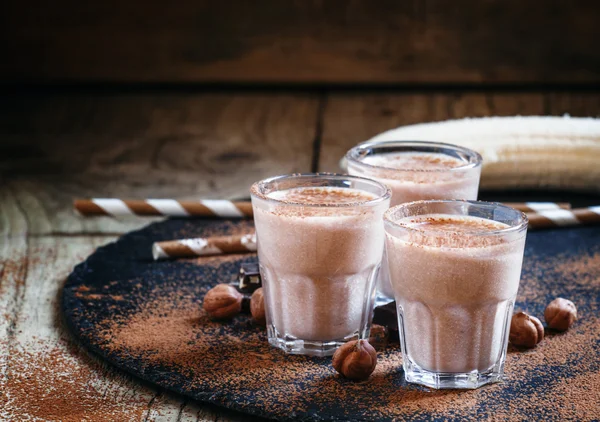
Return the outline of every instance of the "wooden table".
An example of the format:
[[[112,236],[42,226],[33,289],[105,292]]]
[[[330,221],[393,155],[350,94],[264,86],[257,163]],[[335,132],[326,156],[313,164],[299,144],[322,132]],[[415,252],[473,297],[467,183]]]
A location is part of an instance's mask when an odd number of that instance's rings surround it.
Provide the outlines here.
[[[142,92],[90,89],[86,92],[30,92],[5,95],[0,101],[0,419],[18,420],[32,414],[32,400],[6,406],[12,392],[3,385],[22,365],[23,356],[31,356],[30,381],[21,385],[25,392],[36,389],[36,378],[53,376],[36,370],[36,354],[51,350],[71,362],[70,373],[62,374],[55,384],[55,396],[65,394],[59,381],[77,376],[79,387],[73,399],[86,404],[86,412],[71,417],[92,419],[126,396],[128,407],[114,420],[163,420],[167,421],[220,420],[248,420],[247,416],[185,400],[133,379],[80,350],[64,328],[58,308],[61,286],[72,268],[98,246],[115,240],[119,235],[147,224],[151,219],[81,219],[71,210],[73,197],[130,197],[225,198],[246,197],[251,182],[274,174],[336,170],[338,160],[349,147],[384,130],[406,124],[471,116],[508,115],[547,115],[600,116],[600,91],[571,91],[391,91],[299,90],[192,91],[155,89]]]

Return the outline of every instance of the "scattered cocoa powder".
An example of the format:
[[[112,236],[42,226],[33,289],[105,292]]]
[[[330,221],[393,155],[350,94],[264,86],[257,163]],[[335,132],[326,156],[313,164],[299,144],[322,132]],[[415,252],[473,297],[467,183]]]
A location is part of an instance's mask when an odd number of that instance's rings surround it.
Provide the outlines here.
[[[226,323],[210,321],[201,309],[200,301],[210,286],[207,281],[224,276],[232,277],[237,261],[232,257],[217,257],[209,264],[195,259],[192,263],[202,265],[205,279],[190,280],[189,273],[161,271],[161,282],[149,290],[140,279],[120,281],[137,287],[124,301],[136,304],[126,311],[115,307],[115,314],[98,319],[93,307],[79,309],[78,319],[95,321],[95,329],[81,334],[91,343],[103,350],[110,359],[142,374],[160,373],[160,385],[205,400],[210,392],[210,400],[215,403],[275,417],[293,417],[293,413],[317,409],[322,416],[362,415],[363,419],[384,418],[398,420],[424,419],[501,420],[528,420],[534,415],[538,418],[592,420],[599,414],[598,391],[600,328],[597,299],[600,280],[600,249],[550,259],[543,256],[528,256],[518,299],[519,308],[536,315],[541,313],[550,298],[572,292],[574,300],[582,298],[581,319],[566,333],[550,333],[534,350],[524,351],[509,347],[506,363],[506,381],[471,391],[443,390],[438,392],[405,383],[403,377],[401,353],[395,345],[379,353],[378,366],[369,380],[357,383],[340,378],[331,367],[329,358],[320,359],[286,355],[268,345],[265,332],[244,315]]]
[[[597,283],[600,276],[600,251],[599,251],[589,255],[582,255],[566,258],[556,265],[555,270],[563,277],[568,278],[579,284],[588,284]]]
[[[124,389],[124,385],[132,382],[109,366],[90,356],[72,343],[62,327],[57,298],[52,295],[41,299],[40,306],[51,306],[56,319],[52,323],[47,320],[36,322],[34,333],[45,332],[43,339],[37,335],[28,334],[26,327],[32,328],[30,319],[38,316],[28,314],[19,307],[11,305],[8,310],[2,309],[0,324],[12,328],[6,337],[0,334],[0,421],[79,421],[142,420],[148,411],[148,403],[154,393],[150,390],[143,396],[143,387]],[[30,279],[26,279],[28,265],[35,268],[49,263],[47,256],[56,253],[53,248],[31,248],[28,259],[0,261],[0,281],[13,283],[6,286],[13,291],[7,295],[18,293],[18,303],[29,289],[36,289],[35,280],[29,287]],[[80,292],[91,291],[84,286],[80,286]],[[51,335],[45,330],[52,329]]]
[[[116,301],[121,301],[125,298],[121,295],[115,295],[93,294],[86,294],[76,293],[75,296],[82,299],[89,300],[100,300],[108,298],[109,299]]]
[[[506,363],[506,382],[471,391],[432,391],[416,386],[407,386],[401,379],[402,359],[398,348],[389,348],[380,356],[378,365],[370,380],[362,383],[350,383],[340,380],[332,370],[319,364],[319,360],[296,356],[285,356],[267,345],[264,332],[252,325],[248,317],[241,316],[232,324],[246,331],[242,336],[231,334],[228,327],[208,319],[193,298],[180,298],[176,296],[160,296],[157,291],[155,299],[149,302],[130,318],[118,321],[108,321],[104,334],[107,346],[113,353],[140,358],[151,365],[170,368],[183,374],[189,383],[184,388],[191,391],[198,388],[225,390],[235,397],[251,390],[255,405],[263,403],[270,413],[285,415],[291,407],[298,411],[312,405],[325,406],[334,398],[349,408],[369,410],[369,415],[377,414],[382,417],[392,417],[399,420],[431,415],[443,416],[459,412],[469,412],[485,403],[487,407],[479,409],[490,417],[502,415],[502,419],[519,420],[526,416],[527,407],[519,410],[514,403],[526,403],[532,398],[528,392],[516,392],[510,400],[495,400],[507,385],[525,385],[539,372],[547,372],[549,368],[571,364],[579,360],[577,378],[582,388],[592,388],[597,376],[594,368],[597,350],[590,346],[600,341],[600,333],[595,328],[600,322],[596,319],[589,319],[566,334],[549,336],[534,352],[521,352],[511,348]],[[539,405],[551,410],[555,395],[551,388],[545,388],[543,394],[538,394]],[[578,400],[574,404],[577,416],[589,414],[597,403]],[[506,413],[508,402],[514,413]],[[365,396],[373,398],[365,402]]]
[[[579,375],[573,378],[560,381],[554,387],[555,399],[551,405],[555,406],[560,420],[567,420],[574,415],[577,420],[597,420],[600,416],[600,372],[595,373]],[[586,403],[588,406],[581,406],[581,403]]]
[[[8,365],[0,391],[0,420],[13,420],[18,415],[19,420],[47,420],[69,422],[79,422],[85,420],[105,421],[112,420],[142,420],[144,415],[148,410],[148,399],[128,391],[125,396],[119,382],[97,361],[63,342],[56,343],[44,340],[39,340],[11,348]]]
[[[12,259],[8,259],[4,258],[0,263],[0,275],[4,275],[0,279],[0,295],[5,289],[4,283],[12,279],[16,284],[17,287],[22,287],[25,281],[24,273],[25,275],[28,262],[27,258]]]

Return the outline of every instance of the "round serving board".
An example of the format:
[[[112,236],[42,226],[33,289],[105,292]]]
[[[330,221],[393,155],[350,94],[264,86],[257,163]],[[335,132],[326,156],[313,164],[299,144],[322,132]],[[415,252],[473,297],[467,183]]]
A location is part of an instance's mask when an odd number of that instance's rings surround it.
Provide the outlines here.
[[[588,398],[598,388],[600,340],[598,309],[600,298],[600,227],[593,227],[532,232],[528,236],[522,279],[516,309],[525,310],[541,318],[546,304],[558,295],[572,299],[578,306],[580,317],[574,328],[564,334],[548,332],[545,340],[534,350],[519,351],[509,347],[505,382],[470,391],[436,391],[405,384],[399,349],[393,345],[380,352],[377,369],[368,381],[357,383],[340,378],[332,368],[330,358],[287,356],[267,344],[265,331],[243,315],[228,323],[211,322],[202,310],[201,301],[206,291],[217,283],[233,281],[241,263],[257,260],[252,254],[156,262],[151,259],[151,243],[158,240],[246,232],[252,225],[251,221],[171,219],[125,235],[116,242],[100,248],[84,262],[76,266],[64,288],[62,307],[70,328],[85,346],[116,366],[140,378],[194,399],[269,418],[312,421],[331,420],[476,420],[487,417],[514,419],[566,419],[579,415],[593,415],[599,403]]]

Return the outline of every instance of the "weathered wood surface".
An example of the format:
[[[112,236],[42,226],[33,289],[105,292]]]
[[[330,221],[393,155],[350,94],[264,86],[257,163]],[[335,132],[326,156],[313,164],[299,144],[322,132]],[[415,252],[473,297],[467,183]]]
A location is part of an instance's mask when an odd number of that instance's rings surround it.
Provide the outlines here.
[[[462,117],[498,114],[569,114],[583,116],[600,114],[600,94],[596,92],[560,93],[423,93],[355,92],[272,94],[252,92],[203,94],[45,95],[0,98],[0,410],[0,419],[19,420],[32,410],[27,402],[5,404],[16,391],[5,388],[9,377],[20,376],[17,357],[30,356],[28,364],[35,369],[43,352],[49,350],[71,363],[63,380],[71,376],[83,380],[76,398],[92,407],[82,417],[92,418],[102,412],[112,412],[118,420],[248,420],[245,416],[189,402],[157,390],[112,369],[78,348],[72,341],[55,313],[60,287],[71,268],[100,245],[113,240],[119,234],[146,224],[148,219],[116,221],[109,219],[81,219],[71,211],[72,198],[78,196],[231,197],[246,196],[251,181],[277,173],[333,168],[347,148],[379,132],[403,124]],[[40,374],[24,372],[32,378],[20,386],[32,389]],[[65,394],[62,383],[57,383],[56,395]],[[120,406],[125,399],[129,409]]]
[[[506,93],[418,93],[413,92],[395,93],[377,91],[372,93],[351,92],[315,93],[232,93],[92,95],[32,95],[0,98],[0,188],[10,194],[28,217],[30,234],[91,233],[119,234],[140,227],[150,221],[133,218],[110,219],[106,218],[81,219],[72,209],[72,199],[76,197],[121,197],[232,198],[248,196],[248,188],[253,181],[270,175],[314,170],[337,171],[339,160],[350,147],[380,132],[400,125],[470,116],[543,114],[585,116],[600,116],[600,92]]]
[[[215,82],[308,83],[549,83],[598,82],[600,78],[600,52],[598,48],[600,11],[595,1],[580,0],[549,3],[545,1],[434,1],[344,0],[284,2],[275,0],[218,0],[162,2],[125,2],[113,0],[101,2],[41,1],[26,2],[6,0],[0,14],[0,46],[4,55],[0,65],[0,77],[5,81]]]
[[[85,418],[95,420],[213,421],[224,417],[228,420],[247,420],[245,416],[208,406],[199,406],[141,383],[124,374],[83,351],[72,341],[63,324],[58,308],[61,287],[72,266],[81,261],[98,246],[114,239],[113,237],[48,237],[28,238],[23,235],[9,238],[0,243],[0,415],[0,420],[22,420],[35,417],[53,420],[76,420]],[[23,224],[24,216],[15,211],[12,222],[15,226]],[[48,362],[49,357],[63,364],[55,365]],[[64,400],[60,398],[63,393],[71,396]],[[80,401],[67,406],[69,400]]]
[[[45,96],[1,97],[0,102],[0,174],[4,180],[0,188],[9,190],[27,215],[30,234],[93,232],[106,233],[122,233],[145,224],[148,220],[99,218],[84,220],[75,214],[70,203],[77,197],[176,197],[180,199],[207,198],[231,198],[247,196],[249,187],[253,181],[275,174],[310,171],[319,100],[316,94],[209,94],[194,95],[178,94],[63,96]]]

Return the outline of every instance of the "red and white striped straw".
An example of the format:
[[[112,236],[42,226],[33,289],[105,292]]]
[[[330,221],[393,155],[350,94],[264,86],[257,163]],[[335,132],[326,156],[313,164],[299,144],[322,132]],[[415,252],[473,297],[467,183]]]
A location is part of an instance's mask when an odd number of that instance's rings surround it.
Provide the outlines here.
[[[92,199],[74,200],[74,207],[82,216],[96,216],[100,215],[117,216],[168,216],[183,217],[196,216],[230,218],[250,217],[253,215],[251,203],[247,201],[236,202],[227,200],[215,200],[181,201],[169,199],[125,200],[114,198],[96,198]]]
[[[251,252],[257,251],[256,233],[250,233],[243,235],[222,236],[203,238],[193,238],[159,242],[155,242],[152,246],[152,253],[154,260],[184,257],[188,257],[214,255]]]
[[[527,213],[529,221],[529,228],[533,229],[557,227],[563,227],[583,225],[600,224],[600,206],[591,206],[593,207],[570,209],[572,210],[558,209],[554,209],[540,210],[535,213]]]

